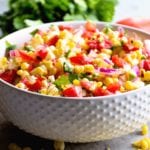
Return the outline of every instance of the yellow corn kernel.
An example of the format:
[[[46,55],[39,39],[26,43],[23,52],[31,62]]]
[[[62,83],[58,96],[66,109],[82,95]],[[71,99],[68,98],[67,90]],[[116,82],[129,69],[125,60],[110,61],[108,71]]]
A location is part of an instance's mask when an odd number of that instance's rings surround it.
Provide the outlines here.
[[[134,47],[141,48],[143,48],[143,44],[141,40],[133,40],[133,43],[132,43]]]
[[[57,58],[56,57],[54,53],[55,47],[52,46],[47,48],[46,49],[48,53],[45,59],[50,60]]]
[[[23,71],[22,75],[20,76],[23,77],[28,77],[30,75],[28,71]]]
[[[89,47],[85,40],[84,39],[82,43],[80,43],[80,45],[82,49],[87,50]]]
[[[60,94],[58,88],[53,84],[51,84],[48,88],[48,93],[47,94],[51,96],[59,96]]]
[[[119,81],[118,78],[113,78],[114,83],[115,82],[118,82]]]
[[[6,57],[2,57],[1,59],[0,57],[0,63],[5,65],[5,63],[6,65],[8,61]]]
[[[100,51],[106,54],[111,55],[112,54],[112,50],[108,49],[103,49]]]
[[[4,69],[3,70],[7,69],[8,65],[8,61],[6,57],[2,57],[4,58],[0,58],[0,69]]]
[[[98,83],[97,81],[97,87],[101,87],[103,84],[103,83],[99,81]]]
[[[103,60],[103,56],[102,58],[95,58],[93,61],[94,64],[100,67],[109,68],[111,66]],[[106,58],[105,56],[104,58]]]
[[[121,51],[119,50],[120,51],[119,55],[120,57],[124,57],[126,54],[126,52],[122,50]]]
[[[30,51],[29,50],[28,55],[33,56],[35,52],[34,51]]]
[[[127,81],[128,80],[132,80],[137,76],[135,72],[132,70],[130,70],[126,72]]]
[[[27,88],[26,87],[25,84],[20,82],[21,83],[16,84],[16,87],[23,89]]]
[[[112,38],[111,41],[114,47],[115,46],[120,46],[121,44],[120,40],[117,38]]]
[[[30,43],[33,48],[35,48],[39,45],[40,45],[44,44],[44,40],[42,39],[41,35],[37,34],[34,34],[36,35],[32,38],[31,43]]]
[[[72,38],[72,34],[66,30],[64,30],[60,32],[59,37],[61,39],[67,39],[65,38],[69,39],[67,38]]]
[[[137,57],[137,53],[133,52],[130,54],[132,59],[136,59]]]
[[[29,68],[29,64],[25,62],[21,64],[21,69],[24,70],[25,70]]]
[[[57,69],[58,70],[61,72],[63,71],[63,68],[64,62],[60,59],[59,58],[55,64],[55,66]]]
[[[74,85],[79,86],[80,85],[80,81],[76,79],[74,79],[73,82]]]
[[[104,82],[107,87],[109,84],[115,83],[114,82],[113,78],[110,77],[106,77],[104,81]]]
[[[146,81],[150,81],[150,71],[145,71],[144,74],[143,80]]]
[[[32,150],[31,147],[25,147],[21,150]]]
[[[84,71],[87,73],[94,73],[95,69],[93,65],[87,64],[89,65],[84,65]]]
[[[130,81],[126,81],[124,85],[125,89],[129,91],[132,90],[136,89],[137,88],[135,84]]]
[[[74,69],[75,73],[79,74],[84,73],[84,66],[75,66]]]
[[[136,58],[132,58],[136,56],[134,54],[133,56],[130,54],[126,56],[125,59],[127,61],[133,66],[138,64],[139,62],[140,61]]]
[[[40,90],[40,93],[46,95],[47,95],[48,91],[48,90],[44,88]]]
[[[18,70],[17,73],[17,75],[22,76],[23,74],[23,70]]]
[[[142,134],[143,135],[149,134],[148,133],[148,129],[149,131],[148,127],[149,126],[145,124],[141,127],[142,131],[141,130]]]
[[[147,141],[148,147],[149,149],[150,147],[150,138],[147,137],[143,138]]]
[[[54,51],[55,56],[58,57],[62,56],[64,53],[63,49],[61,48],[56,48]]]
[[[148,148],[148,144],[146,140],[144,138],[141,142],[141,149],[144,150],[148,150],[149,146]]]
[[[8,149],[11,150],[21,150],[21,147],[14,143],[10,143],[8,146]]]
[[[121,92],[125,92],[125,88],[122,86],[121,85],[120,90]]]
[[[47,80],[43,80],[42,83],[43,88],[44,87],[48,87],[49,82],[48,84]]]
[[[142,51],[138,51],[140,50],[133,52],[136,53],[138,61],[139,59],[140,61],[143,56]]]
[[[21,57],[16,57],[15,56],[14,61],[17,65],[20,65],[22,62],[23,61]]]
[[[75,42],[71,40],[69,40],[67,44],[69,47],[71,49],[75,47]]]
[[[34,68],[31,72],[31,74],[36,75],[38,75],[43,76],[47,74],[47,67],[46,69],[45,65],[41,65],[41,66]]]
[[[54,149],[57,150],[64,150],[65,148],[65,143],[62,141],[54,141]]]
[[[52,61],[49,61],[45,60],[41,63],[46,66],[47,70],[50,70],[54,67]]]
[[[140,148],[141,146],[141,140],[137,141],[132,144],[134,147]]]

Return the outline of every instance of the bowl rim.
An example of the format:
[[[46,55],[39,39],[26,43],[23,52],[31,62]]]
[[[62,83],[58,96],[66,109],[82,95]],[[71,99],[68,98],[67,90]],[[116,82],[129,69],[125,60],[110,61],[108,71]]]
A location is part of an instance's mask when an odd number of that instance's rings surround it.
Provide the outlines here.
[[[150,84],[147,85],[137,89],[130,91],[126,91],[128,92],[114,94],[103,96],[81,97],[72,97],[54,96],[46,95],[35,92],[25,90],[17,87],[1,79],[0,78],[0,82],[3,84],[16,90],[22,92],[26,94],[34,95],[35,96],[39,96],[51,99],[57,99],[74,100],[100,100],[113,98],[125,96],[132,94],[137,93],[145,89],[150,88]],[[57,25],[57,26],[61,24],[66,25],[70,25],[76,24],[74,25],[83,24],[87,22],[86,20],[84,21],[62,21],[46,23],[39,25],[28,27],[22,29],[9,34],[1,39],[0,38],[0,43],[5,41],[8,37],[12,35],[19,34],[21,32],[25,31],[30,32],[27,30],[33,30],[39,28],[43,28],[44,26],[46,27],[52,25]],[[143,29],[138,29],[134,27],[130,27],[126,25],[121,25],[116,23],[112,23],[99,21],[91,21],[97,24],[95,25],[103,25],[105,26],[110,25],[114,27],[121,27],[126,29],[135,31],[136,32],[144,34],[150,37],[150,33],[147,32],[142,30]]]

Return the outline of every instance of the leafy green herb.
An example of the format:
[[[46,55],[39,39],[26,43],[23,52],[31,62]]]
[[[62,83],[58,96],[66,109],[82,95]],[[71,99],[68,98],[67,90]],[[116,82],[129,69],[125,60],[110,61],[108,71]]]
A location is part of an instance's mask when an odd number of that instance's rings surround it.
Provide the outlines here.
[[[64,72],[67,72],[72,73],[72,68],[65,62],[64,61],[63,68]]]
[[[116,4],[117,6],[117,0],[9,0],[9,7],[8,11],[7,11],[1,15],[0,16],[0,28],[2,29],[3,35],[3,36],[7,34],[22,28],[45,22],[51,22],[65,20],[96,20],[107,21],[111,21],[114,15],[115,9]]]
[[[65,53],[65,56],[67,59],[71,51],[70,49],[69,51]]]
[[[25,19],[24,21],[27,26],[34,26],[39,25],[43,23],[41,20],[37,20]]]
[[[107,26],[105,26],[105,28],[103,30],[104,33],[107,34],[111,32],[112,31],[111,27],[112,29],[111,25],[107,24]]]
[[[40,29],[38,29],[36,29],[34,30],[30,33],[33,37],[39,30]]]
[[[60,90],[62,86],[65,85],[70,84],[71,83],[68,76],[67,75],[63,75],[61,76],[57,79],[56,79],[54,83]]]
[[[9,43],[11,42],[6,41],[5,43],[6,47],[6,51],[7,53],[11,50],[15,49],[16,47],[16,45]]]
[[[79,79],[79,76],[76,74],[72,74],[74,73],[70,74],[69,73],[69,78],[70,82],[73,82],[73,80],[78,79]]]
[[[30,45],[26,45],[24,48],[25,50],[30,51],[34,51],[34,48]]]

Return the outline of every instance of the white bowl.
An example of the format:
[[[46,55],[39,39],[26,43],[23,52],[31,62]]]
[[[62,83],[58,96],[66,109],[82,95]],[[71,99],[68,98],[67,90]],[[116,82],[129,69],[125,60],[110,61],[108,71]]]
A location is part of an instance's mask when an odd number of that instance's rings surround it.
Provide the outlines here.
[[[71,142],[89,142],[110,139],[124,135],[134,131],[139,128],[150,119],[150,84],[144,87],[139,89],[121,94],[119,94],[101,97],[77,98],[54,97],[41,95],[37,93],[30,92],[19,89],[0,79],[0,104],[1,110],[6,118],[14,124],[20,128],[30,133],[46,138],[57,140],[61,140]],[[15,44],[19,46],[20,45],[31,38],[30,32],[37,28],[37,27],[32,27],[21,30],[9,35],[1,40],[0,41],[0,57],[4,56],[6,47],[5,42],[6,40]],[[85,23],[86,22],[59,22],[53,23],[45,24],[38,26],[38,28],[46,30],[51,24],[60,25],[60,24],[71,25],[77,27]],[[136,33],[142,39],[146,39],[150,38],[149,34],[127,27],[123,26],[126,31],[131,35]],[[107,23],[97,22],[97,26],[102,29]],[[119,25],[112,25],[113,28],[117,28]]]

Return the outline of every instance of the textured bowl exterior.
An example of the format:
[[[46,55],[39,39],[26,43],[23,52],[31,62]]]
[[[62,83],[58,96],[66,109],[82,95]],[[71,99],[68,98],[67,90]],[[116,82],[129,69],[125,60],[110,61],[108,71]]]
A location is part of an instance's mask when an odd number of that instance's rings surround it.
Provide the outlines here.
[[[94,97],[82,99],[58,97],[45,96],[31,92],[27,92],[17,88],[10,85],[4,81],[0,80],[0,109],[6,118],[14,124],[20,128],[28,132],[41,137],[46,138],[57,140],[61,140],[71,142],[89,142],[110,139],[124,135],[134,131],[139,128],[140,128],[142,124],[150,120],[150,87],[149,85],[137,90],[121,94],[109,96],[101,97]],[[133,31],[140,34],[144,38],[150,37],[150,36],[144,33],[137,31]],[[7,36],[4,40],[0,41],[0,44],[4,46],[4,41],[7,39],[11,40],[10,36]],[[16,37],[20,36],[21,32],[15,32]],[[26,33],[29,33],[28,29]],[[2,51],[0,55],[3,55]]]

